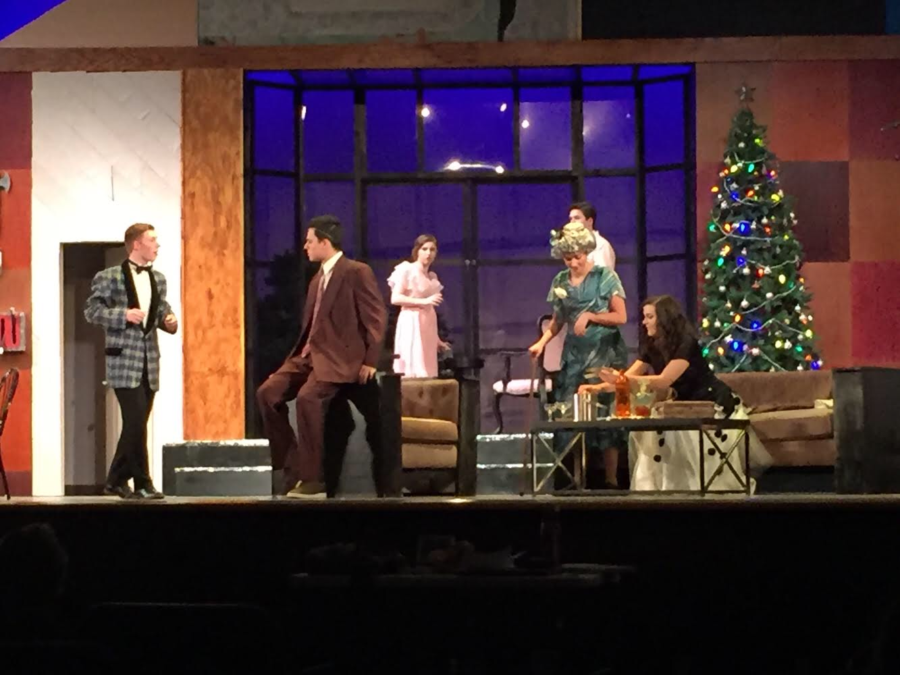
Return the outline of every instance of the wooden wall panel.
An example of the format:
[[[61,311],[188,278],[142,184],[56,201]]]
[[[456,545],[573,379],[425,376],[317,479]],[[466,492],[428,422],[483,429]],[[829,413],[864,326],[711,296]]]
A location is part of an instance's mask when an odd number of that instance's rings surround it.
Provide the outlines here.
[[[849,156],[849,98],[848,63],[844,61],[827,61],[823,62],[773,63],[770,95],[772,119],[778,122],[770,127],[768,141],[781,161],[824,161],[847,160]]]
[[[795,231],[803,246],[804,260],[808,262],[847,262],[850,257],[849,208],[849,163],[845,161],[782,161],[780,173],[781,185],[786,195],[791,198],[790,204],[793,211],[802,214]]]
[[[852,354],[854,365],[879,365],[887,367],[897,367],[900,363],[900,340],[896,339],[900,326],[900,314],[897,310],[900,305],[900,262],[882,261],[874,262],[852,263],[851,268],[852,339]]]
[[[891,260],[900,262],[900,239],[897,235],[897,225],[900,220],[900,209],[896,197],[897,187],[900,182],[900,163],[893,161],[861,161],[850,161],[849,181],[850,243],[851,259],[855,262]]]
[[[311,45],[264,47],[211,46],[207,47],[75,48],[30,49],[10,47],[0,49],[0,72],[111,71],[181,70],[194,68],[263,70],[276,69],[348,69],[373,67],[388,68],[496,67],[654,63],[699,63],[796,61],[883,60],[900,58],[900,35],[827,37],[797,36],[684,39],[488,42],[401,43],[388,40],[365,44]]]
[[[739,97],[736,91],[743,83],[754,89],[752,107],[756,119],[764,124],[769,117],[770,105],[769,95],[771,72],[771,63],[738,63],[698,64],[696,68],[696,154],[698,162],[712,162],[719,166],[723,158],[725,143],[732,120],[738,110]],[[706,202],[707,211],[711,202]]]
[[[244,438],[244,273],[242,72],[238,70],[203,70],[186,70],[183,78],[183,267],[184,387],[184,436],[186,440]]]
[[[819,338],[818,347],[819,353],[823,355],[827,368],[842,368],[854,365],[851,349],[852,331],[851,264],[847,263],[818,263],[814,262],[803,265],[802,273],[813,296],[810,307],[814,317],[814,326]]]
[[[848,67],[850,108],[849,113],[850,158],[854,160],[893,160],[900,155],[900,128],[884,128],[900,118],[900,89],[895,84],[900,81],[900,60],[886,61],[865,61],[849,62]]]

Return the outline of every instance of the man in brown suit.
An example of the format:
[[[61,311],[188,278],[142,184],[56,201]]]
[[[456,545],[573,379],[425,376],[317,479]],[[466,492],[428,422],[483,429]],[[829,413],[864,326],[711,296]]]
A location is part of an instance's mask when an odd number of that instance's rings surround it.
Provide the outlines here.
[[[340,392],[355,404],[366,421],[366,434],[373,456],[373,469],[376,488],[381,496],[389,490],[385,485],[379,403],[374,377],[386,326],[386,309],[370,266],[344,257],[341,248],[341,224],[335,216],[325,215],[310,220],[304,248],[310,260],[322,265],[309,287],[299,340],[282,366],[258,388],[257,398],[271,450],[273,471],[283,470],[285,495],[294,498],[325,497],[323,457],[325,415],[333,398]],[[298,431],[296,437],[289,423],[286,402],[296,397]]]

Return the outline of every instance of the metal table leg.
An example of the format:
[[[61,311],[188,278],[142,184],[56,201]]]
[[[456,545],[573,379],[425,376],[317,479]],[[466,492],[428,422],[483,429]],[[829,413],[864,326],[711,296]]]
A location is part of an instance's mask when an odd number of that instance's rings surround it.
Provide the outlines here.
[[[698,426],[700,462],[699,466],[700,476],[700,487],[701,495],[705,495],[707,491],[705,476],[705,461],[704,438],[705,436],[703,426],[702,424]]]
[[[532,444],[533,456],[532,464],[533,466],[533,494],[537,494],[554,474],[558,470],[562,470],[574,484],[578,487],[578,480],[568,470],[562,463],[565,458],[576,446],[579,442],[583,442],[584,436],[584,432],[576,431],[573,436],[562,451],[557,455],[552,446],[548,446],[540,434],[537,434],[537,441],[541,443],[554,458],[553,465],[547,475],[540,481],[537,480],[537,460],[536,443]],[[577,453],[576,455],[576,467],[577,465]]]
[[[701,465],[702,493],[707,493],[713,481],[727,468],[732,474],[742,488],[741,492],[750,493],[749,471],[741,472],[735,469],[731,461],[732,456],[736,453],[740,456],[740,443],[743,437],[745,444],[744,448],[747,465],[749,469],[749,437],[747,429],[730,429],[727,431],[735,431],[739,437],[731,441],[727,450],[723,450],[719,442],[708,436],[708,430],[702,433],[710,442],[712,450],[717,453],[719,462],[709,479],[709,485],[706,484],[705,471],[705,465]],[[720,436],[722,445],[727,441],[727,432],[717,426],[716,431]],[[734,490],[724,490],[730,493],[737,492]],[[704,440],[701,436],[701,450]]]
[[[745,483],[746,493],[749,497],[752,493],[751,484],[750,449],[750,442],[749,427],[744,430],[745,458]]]

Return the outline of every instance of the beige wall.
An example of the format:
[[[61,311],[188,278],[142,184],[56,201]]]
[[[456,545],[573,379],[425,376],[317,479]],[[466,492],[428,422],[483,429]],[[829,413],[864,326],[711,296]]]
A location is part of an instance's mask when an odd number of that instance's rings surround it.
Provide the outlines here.
[[[191,46],[197,44],[197,0],[67,0],[67,1],[0,42],[0,47],[40,48],[59,47],[126,47]]]

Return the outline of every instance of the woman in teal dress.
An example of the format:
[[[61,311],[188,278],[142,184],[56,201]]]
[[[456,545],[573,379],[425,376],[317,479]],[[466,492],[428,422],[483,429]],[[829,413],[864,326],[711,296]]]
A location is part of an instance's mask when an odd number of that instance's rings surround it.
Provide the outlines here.
[[[569,223],[562,228],[551,232],[551,255],[564,260],[567,268],[554,278],[547,300],[553,305],[553,321],[538,341],[528,349],[536,359],[547,344],[564,326],[567,330],[564,343],[561,369],[553,386],[556,401],[570,401],[580,385],[598,381],[595,374],[603,367],[621,368],[627,364],[627,349],[619,328],[626,320],[625,293],[618,275],[607,268],[594,266],[587,256],[596,246],[595,237],[580,223]],[[594,431],[587,436],[589,450],[603,450],[606,487],[618,488],[617,474],[619,449],[625,446],[625,434],[621,432]],[[565,443],[564,434],[558,434],[557,443]]]

